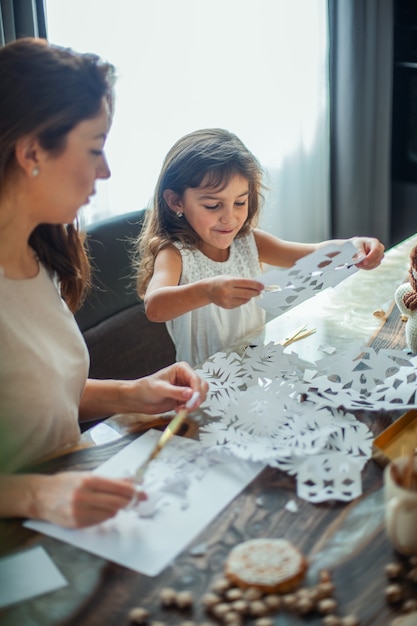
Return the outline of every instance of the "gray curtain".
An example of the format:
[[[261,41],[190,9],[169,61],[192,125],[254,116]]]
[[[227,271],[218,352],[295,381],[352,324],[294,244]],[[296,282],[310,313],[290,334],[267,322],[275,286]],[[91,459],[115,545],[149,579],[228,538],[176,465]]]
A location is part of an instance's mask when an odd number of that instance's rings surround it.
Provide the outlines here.
[[[0,45],[4,45],[16,39],[27,36],[41,37],[46,38],[46,22],[44,0],[0,0]]]
[[[390,245],[391,231],[390,185],[393,45],[393,0],[329,0],[330,50],[330,93],[331,101],[330,124],[330,158],[332,231],[334,237],[347,237],[355,235],[370,235],[378,237],[386,245]]]

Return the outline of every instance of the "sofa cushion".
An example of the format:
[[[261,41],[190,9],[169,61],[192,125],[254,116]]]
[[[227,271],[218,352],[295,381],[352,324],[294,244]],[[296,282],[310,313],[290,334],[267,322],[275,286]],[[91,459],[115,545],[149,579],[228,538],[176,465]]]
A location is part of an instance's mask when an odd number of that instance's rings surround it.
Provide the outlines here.
[[[85,331],[84,336],[90,355],[90,378],[100,378],[131,379],[141,377],[152,373],[163,367],[175,362],[175,349],[164,324],[158,324],[150,322],[145,315],[143,302],[139,302],[128,308],[117,313]]]
[[[150,322],[145,315],[143,302],[137,295],[136,284],[132,262],[132,248],[142,226],[145,213],[144,209],[110,218],[89,226],[87,230],[87,243],[92,264],[92,289],[82,306],[75,316],[78,324],[84,336],[90,355],[90,378],[98,378],[131,379],[147,375],[175,361],[175,348],[164,323]]]

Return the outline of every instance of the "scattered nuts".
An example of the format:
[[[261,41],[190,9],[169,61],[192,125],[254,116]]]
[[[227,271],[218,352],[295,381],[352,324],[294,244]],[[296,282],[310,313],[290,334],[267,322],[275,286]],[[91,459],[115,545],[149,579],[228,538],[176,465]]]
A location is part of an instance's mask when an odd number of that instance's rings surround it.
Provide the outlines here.
[[[326,615],[335,613],[336,609],[337,609],[337,605],[336,601],[332,598],[324,598],[319,601],[319,602],[317,606],[319,612],[322,614]]]
[[[211,588],[214,592],[221,594],[222,594],[228,589],[232,586],[229,580],[225,578],[218,578],[213,584]]]
[[[146,623],[149,617],[149,611],[146,609],[142,607],[135,607],[130,610],[129,615],[129,619],[131,623],[138,624],[142,624]]]
[[[312,599],[307,596],[303,597],[298,597],[295,606],[295,611],[301,615],[305,615],[311,612],[315,609],[315,604],[312,600]]]
[[[396,563],[388,563],[385,568],[385,572],[388,578],[393,579],[399,578],[403,573],[403,569],[401,565],[402,564]]]
[[[244,592],[244,599],[249,600],[247,601],[257,600],[261,598],[262,598],[263,594],[260,590],[254,587],[248,587]]]
[[[215,617],[221,620],[223,619],[226,614],[230,611],[230,607],[228,603],[221,602],[212,607],[212,612]]]
[[[231,608],[235,611],[241,615],[245,614],[248,610],[248,603],[244,600],[242,598],[231,603]]]
[[[271,618],[267,617],[261,617],[254,621],[255,626],[274,626],[274,622]]]
[[[275,594],[269,594],[265,596],[264,601],[265,604],[268,608],[269,609],[273,611],[277,611],[281,608],[282,604],[282,599],[279,595]]]
[[[335,587],[334,583],[330,582],[321,582],[323,583],[319,583],[316,587],[316,596],[319,600],[320,599],[331,597],[334,593],[335,589]]]
[[[183,609],[187,609],[191,607],[193,603],[193,595],[191,591],[181,591],[176,594],[176,604],[178,608]]]
[[[403,598],[403,589],[400,585],[396,584],[392,584],[387,587],[385,591],[385,595],[386,599],[389,603],[396,603],[400,602]]]
[[[220,598],[217,594],[213,593],[207,593],[202,596],[202,602],[203,606],[207,609],[211,609],[211,608],[220,603],[221,599]]]
[[[166,587],[161,590],[160,595],[160,601],[162,605],[166,607],[173,606],[176,602],[176,592],[174,589]]]
[[[319,581],[322,582],[330,582],[331,580],[330,572],[328,570],[324,569],[320,571],[319,576]]]
[[[239,600],[243,598],[243,593],[242,589],[235,587],[233,587],[225,591],[224,595],[226,599],[230,601]]]
[[[402,610],[407,613],[415,611],[417,611],[417,599],[413,598],[406,600],[402,606]]]
[[[264,616],[268,613],[268,608],[263,601],[259,600],[255,600],[251,602],[250,602],[248,606],[248,611],[251,616],[258,617]]]
[[[373,316],[379,319],[382,319],[386,317],[386,315],[384,311],[379,309],[373,312]]]
[[[350,615],[343,617],[341,621],[341,626],[359,626],[360,623],[357,617],[353,615]]]
[[[322,623],[326,626],[341,626],[341,619],[335,615],[327,615],[323,618]]]

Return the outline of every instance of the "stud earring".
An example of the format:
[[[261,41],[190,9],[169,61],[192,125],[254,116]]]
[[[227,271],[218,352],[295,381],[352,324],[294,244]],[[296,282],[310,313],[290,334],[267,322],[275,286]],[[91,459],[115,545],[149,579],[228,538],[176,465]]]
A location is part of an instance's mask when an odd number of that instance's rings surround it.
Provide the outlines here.
[[[37,177],[39,174],[39,168],[36,166],[35,166],[32,171],[32,175],[33,177]]]
[[[180,219],[183,217],[183,212],[176,212],[176,216],[179,220]]]

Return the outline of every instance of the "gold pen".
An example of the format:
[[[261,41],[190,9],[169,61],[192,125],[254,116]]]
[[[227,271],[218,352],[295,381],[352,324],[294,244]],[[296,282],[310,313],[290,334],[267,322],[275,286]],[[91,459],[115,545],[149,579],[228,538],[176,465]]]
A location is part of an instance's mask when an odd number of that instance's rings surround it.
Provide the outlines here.
[[[142,482],[144,473],[152,460],[154,460],[165,446],[172,438],[176,434],[186,418],[190,409],[194,404],[200,395],[199,392],[194,392],[189,401],[185,404],[185,408],[178,412],[166,427],[149,455],[143,463],[138,467],[134,473],[134,483],[139,484]]]

